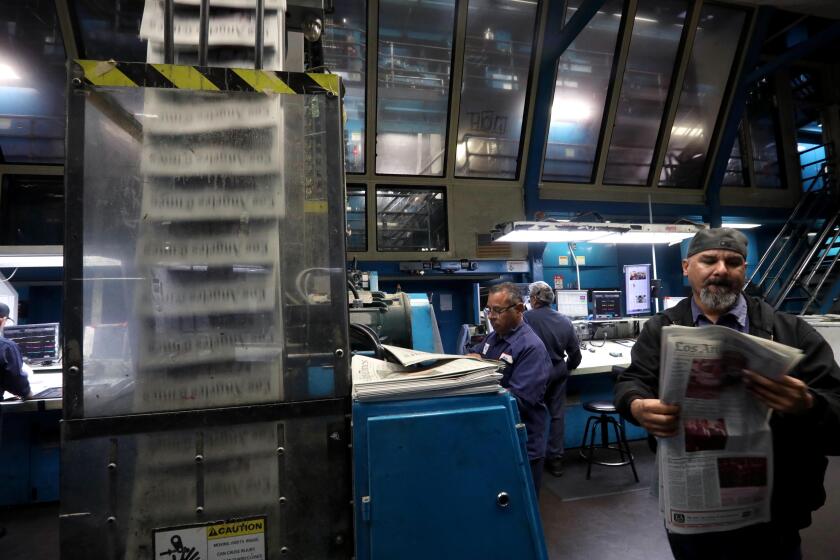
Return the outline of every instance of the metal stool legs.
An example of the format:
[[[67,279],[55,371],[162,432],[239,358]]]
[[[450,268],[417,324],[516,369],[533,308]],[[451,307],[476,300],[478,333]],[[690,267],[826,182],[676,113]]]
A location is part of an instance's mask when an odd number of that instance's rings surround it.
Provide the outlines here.
[[[623,425],[608,414],[603,413],[599,416],[590,416],[587,420],[581,445],[580,454],[588,463],[586,480],[591,478],[592,463],[606,466],[619,466],[630,465],[636,482],[640,482],[635,468],[634,459],[625,435]],[[607,461],[595,460],[594,455],[596,449],[605,449],[618,451],[619,461]],[[609,445],[609,429],[611,425],[616,438],[616,445]],[[600,429],[601,440],[599,445],[595,445],[596,432]]]

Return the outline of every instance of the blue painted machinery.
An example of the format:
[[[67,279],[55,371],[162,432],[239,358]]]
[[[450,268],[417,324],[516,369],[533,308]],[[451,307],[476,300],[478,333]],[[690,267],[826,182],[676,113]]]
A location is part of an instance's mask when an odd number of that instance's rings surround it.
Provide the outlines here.
[[[513,397],[506,392],[490,395],[353,404],[355,537],[358,560],[450,558],[457,559],[546,559],[547,555],[525,445],[526,435]]]

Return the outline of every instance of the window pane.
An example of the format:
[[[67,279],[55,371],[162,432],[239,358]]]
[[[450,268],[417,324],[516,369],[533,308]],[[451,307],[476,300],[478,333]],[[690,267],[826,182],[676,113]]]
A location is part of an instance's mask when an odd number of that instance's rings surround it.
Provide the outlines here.
[[[367,251],[366,218],[366,190],[364,186],[358,187],[352,186],[348,186],[346,213],[346,220],[348,233],[347,240],[347,251]]]
[[[685,77],[660,179],[661,185],[690,188],[702,188],[702,178],[711,139],[722,103],[725,89],[735,57],[746,16],[743,10],[711,4],[702,8],[695,39]]]
[[[687,0],[641,0],[638,5],[613,133],[610,144],[604,178],[605,183],[636,185],[647,185],[655,146],[662,119],[688,5]]]
[[[2,228],[0,228],[0,245],[62,245],[64,229],[64,185],[62,176],[33,176],[8,174],[3,176],[0,211]]]
[[[145,4],[145,0],[122,0],[118,2],[104,2],[100,0],[72,0],[68,2],[78,24],[79,32],[80,55],[86,58],[100,60],[112,59],[129,62],[145,62],[147,54],[147,41],[139,37],[140,27]]]
[[[64,108],[66,73],[64,48],[55,10],[55,3],[51,0],[0,0],[0,162],[19,163],[64,163]]]
[[[590,182],[612,68],[623,2],[616,0],[608,0],[559,59],[543,173],[543,181]],[[582,0],[569,0],[569,10],[570,14],[582,4]]]
[[[782,183],[779,161],[779,154],[776,140],[778,127],[772,89],[767,82],[757,84],[747,100],[746,113],[749,126],[755,181],[756,186],[762,188],[782,188]]]
[[[365,97],[366,93],[365,80],[367,31],[366,8],[366,0],[344,0],[335,4],[335,12],[327,16],[323,40],[324,58],[326,66],[333,72],[341,76],[346,89],[344,100],[344,109],[346,117],[345,130],[345,170],[349,173],[365,173],[364,151],[365,125]]]
[[[444,170],[452,46],[455,17],[455,0],[407,3],[396,0],[384,0],[380,3],[379,14],[376,174],[442,175]]]
[[[743,187],[747,186],[747,182],[743,164],[741,145],[742,139],[740,128],[739,133],[735,140],[727,165],[722,185],[729,187]]]
[[[486,177],[515,179],[522,128],[537,8],[537,2],[524,2],[512,0],[470,0],[468,17],[456,162],[456,175],[464,177]]]
[[[381,251],[448,251],[447,219],[445,191],[441,189],[422,189],[377,187],[377,248]]]

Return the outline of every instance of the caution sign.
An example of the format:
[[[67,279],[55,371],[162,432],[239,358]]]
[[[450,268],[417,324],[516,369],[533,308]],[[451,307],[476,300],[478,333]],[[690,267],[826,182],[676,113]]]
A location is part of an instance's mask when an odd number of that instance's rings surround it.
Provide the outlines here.
[[[196,526],[197,525],[154,530],[154,558],[164,560],[266,560],[265,541],[266,518],[260,517],[226,522],[220,522]]]

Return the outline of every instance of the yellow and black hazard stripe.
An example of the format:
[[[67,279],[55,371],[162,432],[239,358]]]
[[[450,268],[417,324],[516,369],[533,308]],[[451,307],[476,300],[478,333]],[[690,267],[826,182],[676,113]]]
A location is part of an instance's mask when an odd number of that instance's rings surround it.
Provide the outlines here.
[[[224,68],[144,63],[132,63],[109,61],[75,60],[83,71],[85,84],[106,87],[140,87],[216,91],[245,91],[265,93],[296,94],[323,94],[340,95],[340,78],[333,74],[307,73],[298,73],[264,70]]]

